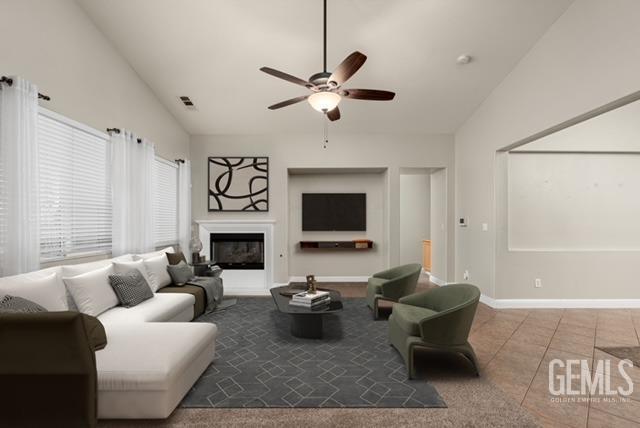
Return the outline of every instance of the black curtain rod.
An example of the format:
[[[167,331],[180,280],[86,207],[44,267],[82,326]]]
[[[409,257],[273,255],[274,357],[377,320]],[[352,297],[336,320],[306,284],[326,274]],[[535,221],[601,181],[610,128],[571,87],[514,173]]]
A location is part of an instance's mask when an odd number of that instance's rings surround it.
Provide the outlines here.
[[[107,133],[112,133],[120,134],[121,132],[122,131],[118,128],[108,128],[106,129]],[[137,138],[136,140],[138,144],[142,143],[142,139],[141,138]]]
[[[2,76],[0,79],[0,83],[5,83],[9,85],[10,86],[12,86],[14,80],[5,76]],[[44,94],[40,93],[38,93],[38,98],[46,101],[50,101],[50,97]]]
[[[175,159],[175,161],[174,162],[179,164],[181,163],[185,163],[185,160],[183,159]]]

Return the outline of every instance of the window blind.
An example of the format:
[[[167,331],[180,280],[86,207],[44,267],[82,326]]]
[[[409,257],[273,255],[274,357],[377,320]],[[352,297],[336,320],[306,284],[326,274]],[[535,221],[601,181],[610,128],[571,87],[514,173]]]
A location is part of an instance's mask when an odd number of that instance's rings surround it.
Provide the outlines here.
[[[39,115],[38,127],[39,149],[40,215],[41,261],[59,260],[67,257],[106,253],[111,252],[112,232],[112,217],[109,161],[110,157],[110,149],[108,137],[104,134],[56,114],[42,110]]]
[[[178,232],[177,211],[178,197],[177,193],[178,187],[178,169],[176,164],[157,157],[155,163],[155,171],[154,220],[154,239],[157,246],[173,244],[178,243]]]

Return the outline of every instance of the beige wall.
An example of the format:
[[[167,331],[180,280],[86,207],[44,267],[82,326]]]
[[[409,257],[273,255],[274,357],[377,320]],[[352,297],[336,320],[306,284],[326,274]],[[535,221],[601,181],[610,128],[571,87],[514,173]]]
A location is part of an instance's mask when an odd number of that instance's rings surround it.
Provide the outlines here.
[[[289,263],[289,276],[305,276],[310,273],[319,276],[368,276],[383,269],[387,265],[384,250],[386,246],[385,221],[386,173],[352,173],[289,175],[289,213],[288,217]],[[358,232],[302,231],[302,193],[366,193],[366,231]],[[298,244],[302,240],[310,240],[349,241],[354,239],[368,239],[374,241],[374,249],[365,251],[301,251]]]
[[[19,75],[35,83],[42,92],[50,96],[52,101],[40,103],[47,108],[102,131],[111,126],[127,128],[156,143],[158,154],[168,159],[188,157],[189,136],[136,73],[114,48],[73,0],[1,0],[0,5],[1,74],[6,75]]]
[[[441,135],[416,135],[350,134],[332,135],[327,149],[322,148],[322,136],[320,132],[312,134],[205,136],[192,136],[191,141],[191,153],[193,176],[193,187],[192,202],[194,219],[253,219],[258,218],[275,220],[274,238],[275,258],[275,282],[286,282],[289,277],[290,262],[287,258],[288,248],[289,203],[287,193],[289,168],[387,168],[385,185],[388,197],[386,215],[388,227],[387,248],[380,249],[387,254],[388,264],[399,264],[399,177],[401,168],[447,167],[449,194],[453,194],[453,136]],[[207,208],[207,156],[270,156],[270,213],[208,213]],[[450,247],[448,257],[453,268],[453,246]],[[453,212],[453,203],[451,199],[449,212]],[[452,227],[448,232],[451,238],[453,234]]]
[[[415,263],[423,264],[423,240],[430,240],[430,171],[426,169],[411,170],[403,169],[400,176],[400,264]]]
[[[456,279],[461,280],[464,269],[470,271],[470,281],[478,285],[486,295],[497,298],[623,298],[638,297],[634,269],[638,261],[637,252],[558,252],[515,253],[506,251],[505,219],[496,218],[496,190],[503,182],[498,166],[505,160],[496,154],[496,150],[638,90],[640,70],[640,26],[636,25],[640,12],[640,2],[633,0],[602,1],[598,0],[577,0],[537,43],[528,54],[456,134],[456,217],[467,216],[470,222],[467,228],[456,228]],[[533,278],[543,278],[543,288],[533,288]],[[481,223],[488,223],[489,231],[482,232]]]

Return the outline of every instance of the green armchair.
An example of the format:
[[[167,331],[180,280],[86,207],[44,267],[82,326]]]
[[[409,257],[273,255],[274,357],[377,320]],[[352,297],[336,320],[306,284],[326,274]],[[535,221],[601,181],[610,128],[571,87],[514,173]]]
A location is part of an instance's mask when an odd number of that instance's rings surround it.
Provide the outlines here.
[[[399,303],[394,304],[392,313],[389,319],[389,338],[391,343],[401,354],[407,367],[409,380],[415,377],[415,370],[413,358],[413,351],[415,347],[422,347],[444,351],[459,353],[465,356],[473,365],[476,375],[479,375],[477,359],[473,349],[468,340],[469,333],[480,297],[480,291],[476,286],[468,284],[451,284],[399,299]]]
[[[402,297],[411,294],[415,291],[417,283],[422,267],[420,264],[407,264],[374,274],[368,281],[367,290],[367,304],[373,311],[373,315],[374,319],[378,319],[378,300],[386,300],[396,302]]]

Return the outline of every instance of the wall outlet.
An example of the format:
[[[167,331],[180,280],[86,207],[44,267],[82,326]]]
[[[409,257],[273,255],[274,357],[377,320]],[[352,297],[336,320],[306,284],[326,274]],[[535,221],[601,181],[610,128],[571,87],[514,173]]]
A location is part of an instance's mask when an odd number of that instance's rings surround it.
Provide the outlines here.
[[[469,272],[468,270],[465,270],[463,274],[463,279],[465,280],[469,280],[470,277]]]
[[[542,282],[540,278],[536,278],[535,281],[535,288],[542,288]]]
[[[488,231],[488,224],[486,223],[482,223],[482,231],[486,231],[484,232]]]

